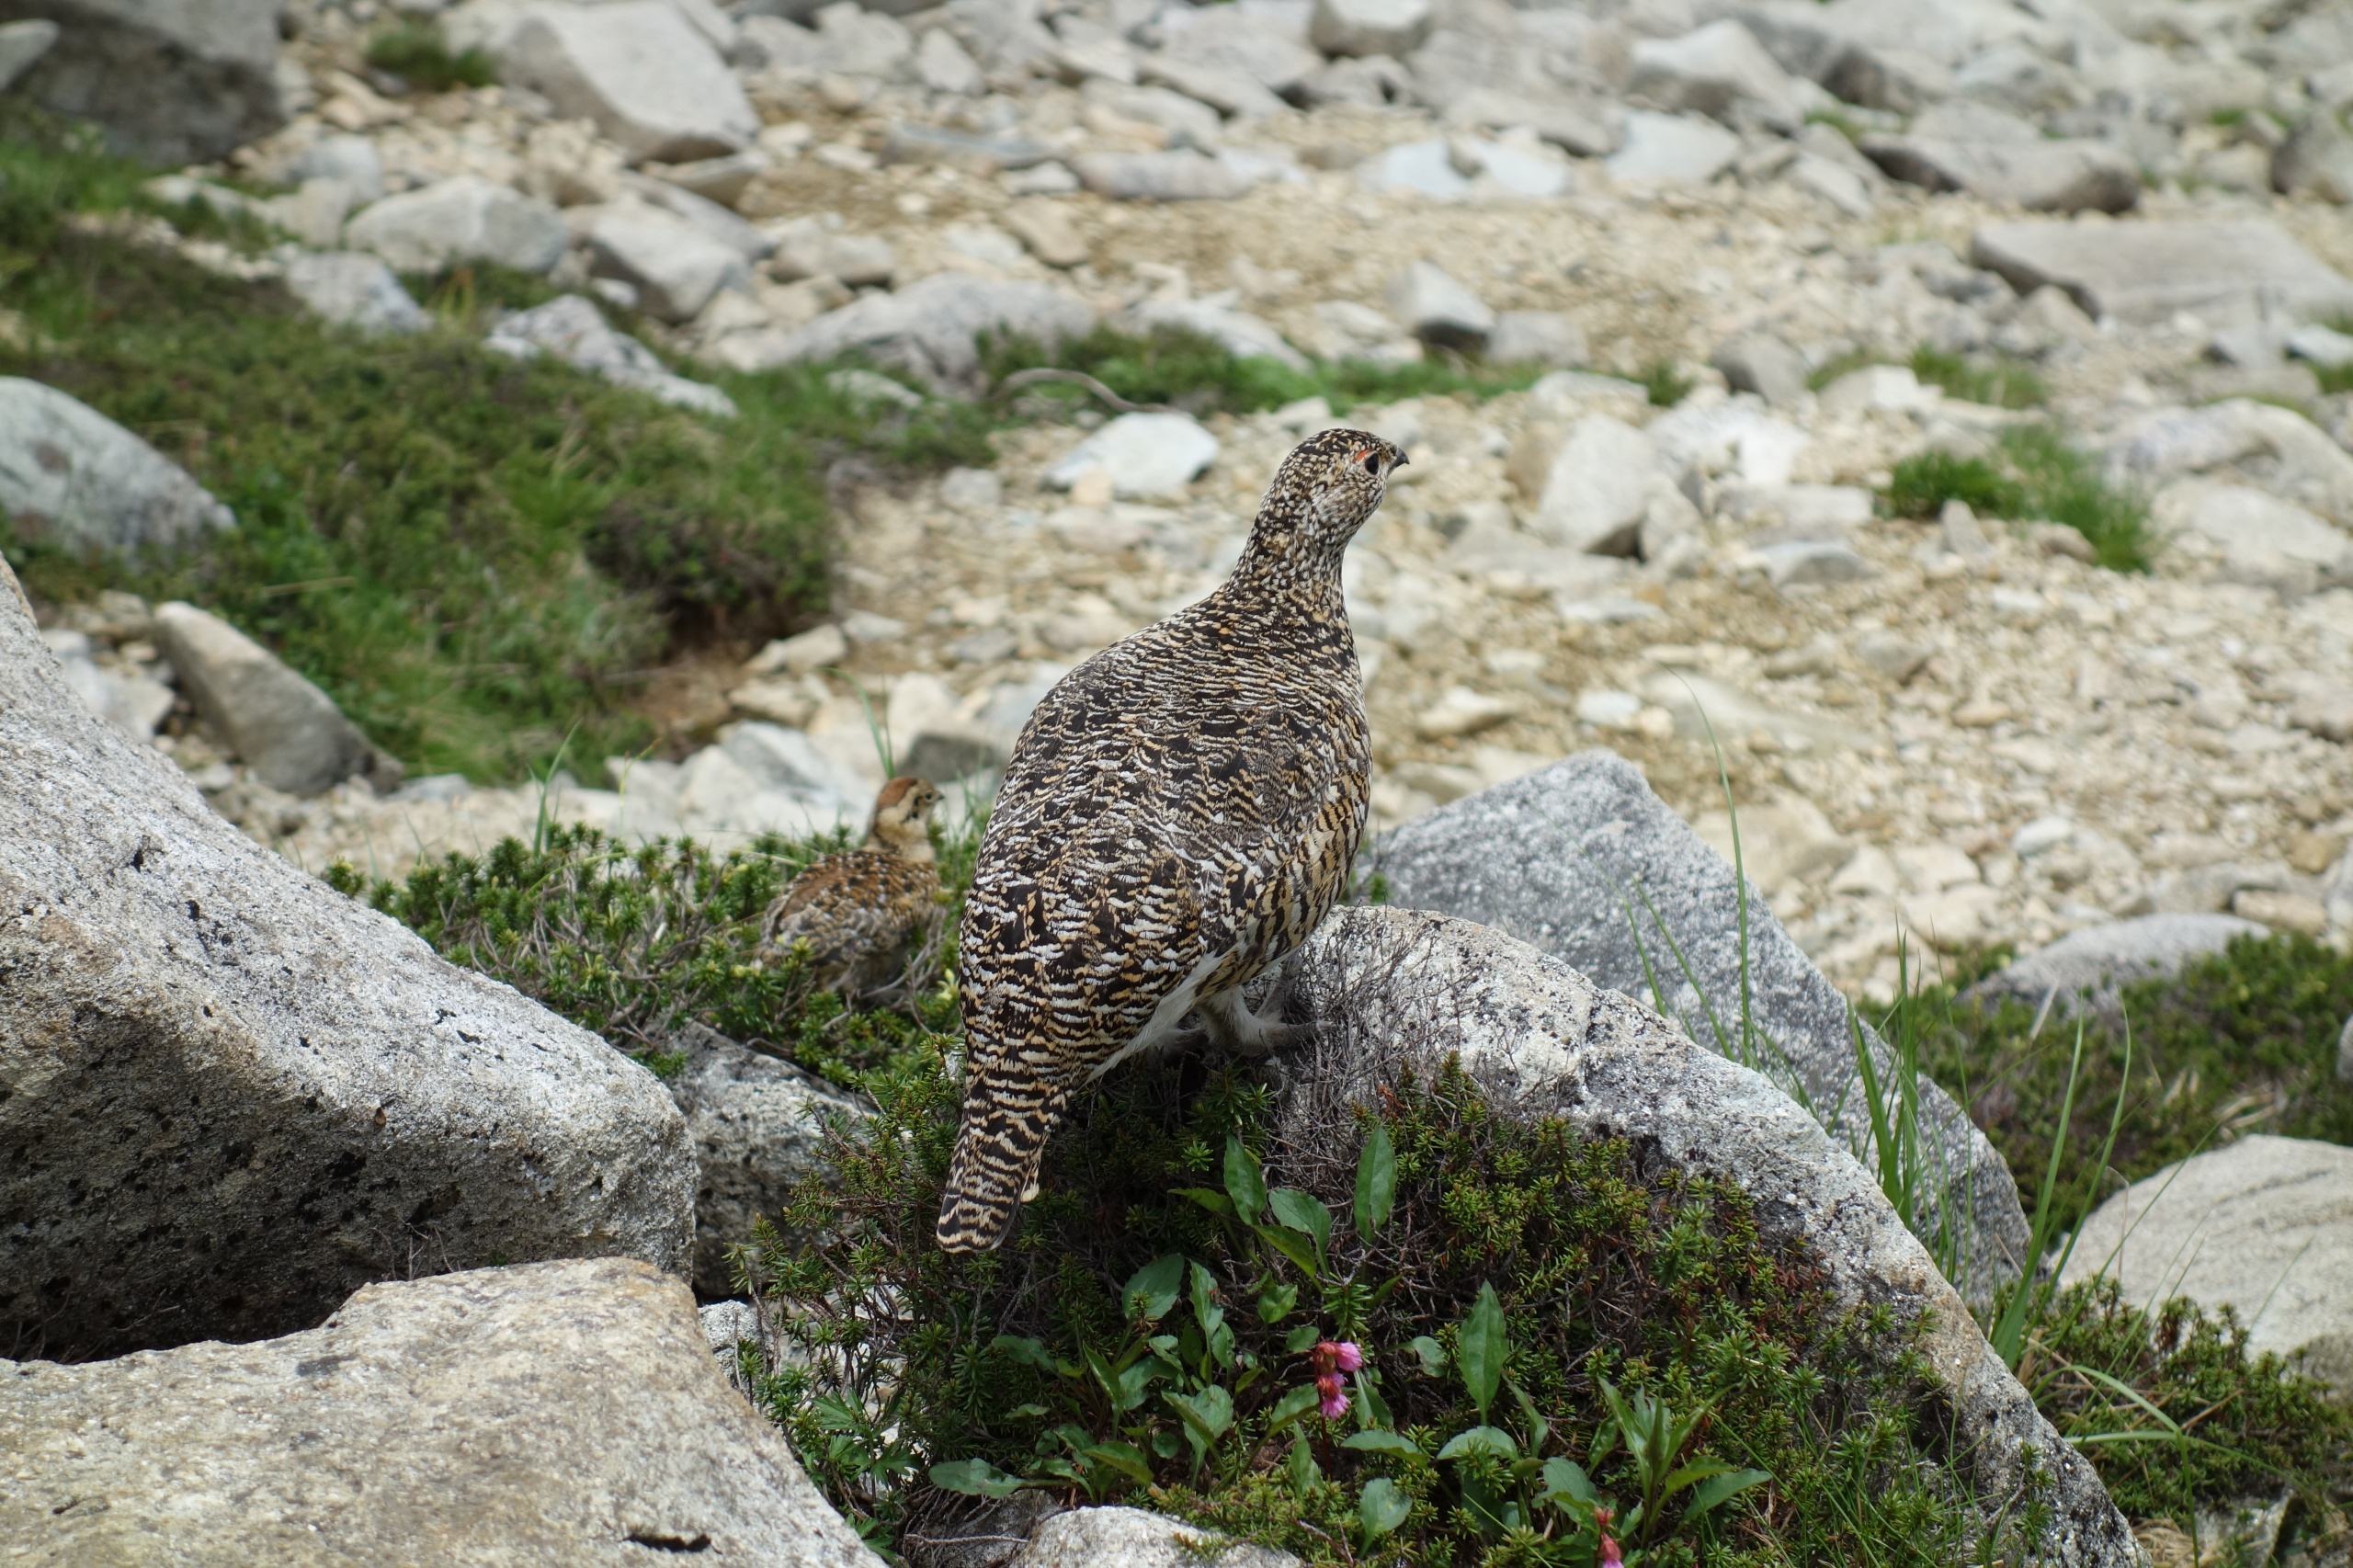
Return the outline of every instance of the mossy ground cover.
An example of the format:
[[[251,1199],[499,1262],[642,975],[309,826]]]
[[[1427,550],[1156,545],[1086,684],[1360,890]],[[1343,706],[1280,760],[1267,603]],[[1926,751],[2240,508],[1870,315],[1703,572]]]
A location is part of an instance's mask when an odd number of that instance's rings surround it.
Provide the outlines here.
[[[2045,425],[2026,425],[2003,431],[1990,456],[1961,456],[1932,449],[1897,462],[1884,497],[1889,510],[1898,517],[1934,518],[1947,500],[1961,499],[1980,514],[2013,520],[2047,520],[2075,528],[2088,541],[2099,564],[2117,571],[2146,571],[2153,547],[2146,528],[2146,504],[2140,496],[2108,485],[2091,458],[2067,445],[2057,431]]]
[[[662,1070],[668,1029],[691,1017],[870,1095],[878,1116],[832,1137],[836,1175],[802,1189],[743,1266],[806,1358],[746,1370],[826,1494],[889,1551],[1010,1487],[1149,1506],[1327,1562],[1536,1564],[1593,1562],[1599,1506],[1620,1529],[1646,1489],[1612,1397],[1635,1417],[1651,1399],[1685,1426],[1674,1459],[1709,1470],[1620,1540],[1633,1562],[1895,1563],[2031,1560],[2031,1501],[1998,1521],[1972,1514],[1952,1477],[1944,1405],[1890,1324],[1830,1312],[1808,1258],[1762,1245],[1740,1193],[1643,1174],[1623,1146],[1497,1117],[1458,1078],[1392,1085],[1380,1113],[1304,1152],[1274,1140],[1272,1084],[1253,1066],[1210,1055],[1135,1063],[1077,1106],[1019,1233],[1001,1255],[949,1259],[929,1239],[958,1108],[951,903],[939,944],[891,1005],[848,1011],[757,953],[759,917],[777,890],[829,843],[768,839],[727,856],[676,844],[632,851],[589,831],[550,827],[540,841],[445,860],[371,889],[347,866],[330,879],[413,926],[449,957],[497,975]],[[2129,1310],[2096,1286],[2059,1295],[2028,1324],[2018,1370],[2054,1424],[2093,1460],[2131,1517],[2192,1523],[2197,1508],[2293,1489],[2308,1533],[2353,1491],[2353,1417],[2273,1360],[2249,1358],[2229,1315]],[[2290,1131],[2346,1137],[2314,1067],[2353,997],[2353,963],[2307,942],[2248,943],[2133,1001],[2152,1050],[2226,1106],[2256,1080],[2292,1079]],[[1971,1022],[1944,988],[1916,999],[1927,1058],[1965,1101],[2001,1080],[2034,1108],[2064,1098],[2015,1013]],[[2109,1186],[2194,1144],[2204,1130],[2136,1068]],[[2115,1078],[2081,1084],[2064,1197],[2090,1198]],[[1368,1354],[1337,1419],[1310,1410],[1318,1345],[1346,1340]],[[1992,1132],[2030,1193],[2050,1151],[2048,1118]],[[1393,1161],[1383,1213],[1361,1176],[1376,1122]],[[977,841],[942,837],[944,881],[960,896]],[[1685,1520],[1699,1484],[1767,1475]]]

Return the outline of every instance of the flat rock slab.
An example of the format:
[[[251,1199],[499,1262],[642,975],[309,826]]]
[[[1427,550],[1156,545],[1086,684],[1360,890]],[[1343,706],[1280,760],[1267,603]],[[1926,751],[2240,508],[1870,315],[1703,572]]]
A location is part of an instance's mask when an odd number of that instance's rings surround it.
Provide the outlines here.
[[[1453,1058],[1504,1115],[1562,1119],[1585,1137],[1629,1139],[1649,1167],[1724,1178],[1750,1195],[1760,1238],[1770,1247],[1798,1241],[1819,1259],[1828,1288],[1843,1308],[1884,1307],[1898,1324],[1928,1323],[1916,1344],[1949,1395],[1961,1475],[1984,1506],[2000,1506],[2038,1466],[2048,1475],[2052,1528],[2038,1561],[2067,1564],[2138,1564],[2139,1548],[2090,1465],[2061,1440],[1978,1331],[1967,1308],[1853,1155],[1764,1076],[1699,1048],[1659,1015],[1502,932],[1445,916],[1390,908],[1343,908],[1323,922],[1286,966],[1291,1009],[1313,1029],[1313,1043],[1295,1052],[1278,1115],[1279,1140],[1303,1158],[1324,1159],[1335,1138],[1353,1137],[1355,1110],[1407,1071],[1427,1084]],[[1525,833],[1496,838],[1532,858],[1540,840]]]
[[[695,1165],[683,1119],[652,1074],[505,985],[444,962],[415,934],[331,889],[223,822],[171,761],[99,722],[67,687],[10,574],[0,566],[0,1345],[72,1360],[209,1338],[248,1340],[313,1326],[360,1284],[423,1270],[571,1256],[629,1256],[683,1272],[691,1249]]]
[[[2152,1309],[2173,1296],[2186,1296],[2210,1310],[2230,1304],[2248,1329],[2249,1351],[2302,1357],[2305,1369],[2353,1392],[2353,1147],[2257,1133],[2153,1174],[2107,1201],[2083,1225],[2062,1280],[2071,1284],[2105,1271],[2117,1278],[2127,1301]]]
[[[0,377],[0,506],[17,534],[27,540],[54,543],[76,553],[108,553],[185,544],[235,525],[232,510],[203,489],[190,475],[128,429],[61,391],[31,380]]]
[[[496,1563],[502,1568],[660,1562],[677,1553],[698,1562],[872,1568],[879,1562],[810,1483],[780,1435],[726,1384],[684,1285],[641,1263],[604,1260],[537,1264],[365,1287],[318,1329],[250,1345],[201,1344],[82,1366],[0,1361],[0,1428],[9,1432],[11,1485],[0,1494],[0,1537],[40,1562],[111,1566],[271,1563],[274,1568],[366,1568],[428,1562]]]
[[[747,146],[761,128],[758,116],[714,46],[678,9],[659,0],[622,0],[618,5],[534,5],[494,52],[502,78],[542,92],[563,115],[589,119],[632,160],[688,161],[727,154]]]
[[[2190,311],[2213,326],[2248,325],[2279,313],[2308,321],[2353,311],[2353,283],[2328,267],[2272,222],[2262,219],[2222,222],[2149,222],[2131,223],[2032,222],[1989,224],[1977,230],[1971,240],[1971,264],[1998,272],[2023,295],[2048,284],[2067,292],[2087,314],[2143,324],[2169,320],[2177,312]]]
[[[2234,937],[2267,937],[2268,928],[2253,921],[2222,914],[2157,914],[2086,927],[2024,956],[1969,988],[1961,998],[1990,1006],[2011,1001],[2040,1008],[2047,999],[2064,1016],[2088,1002],[2097,1010],[2112,1014],[2120,987],[2137,982],[2177,975],[2191,960],[2222,952]]]
[[[1023,336],[1048,347],[1084,335],[1096,324],[1093,309],[1071,293],[1046,284],[1023,280],[996,281],[951,271],[928,276],[894,292],[864,297],[796,330],[744,335],[759,341],[747,347],[738,369],[751,370],[862,352],[884,366],[904,369],[942,390],[970,386],[981,368],[975,338],[983,331]]]
[[[1392,903],[1477,920],[1565,961],[1602,986],[1658,1003],[1696,1041],[1742,1054],[1743,969],[1733,869],[1651,791],[1639,771],[1613,753],[1599,749],[1454,801],[1384,836],[1366,865],[1387,879]],[[1856,1068],[1855,1017],[1847,1002],[1792,941],[1753,886],[1743,886],[1747,910],[1746,996],[1756,1039],[1746,1053],[1852,1149],[1870,1148],[1869,1114]],[[1974,1238],[1972,1267],[1958,1284],[1974,1297],[2016,1276],[2028,1252],[2029,1233],[2008,1166],[1941,1087],[1922,1076],[1919,1112],[1925,1135],[1941,1153],[1949,1211],[1971,1217]],[[1885,1047],[1863,1026],[1884,1064]]]

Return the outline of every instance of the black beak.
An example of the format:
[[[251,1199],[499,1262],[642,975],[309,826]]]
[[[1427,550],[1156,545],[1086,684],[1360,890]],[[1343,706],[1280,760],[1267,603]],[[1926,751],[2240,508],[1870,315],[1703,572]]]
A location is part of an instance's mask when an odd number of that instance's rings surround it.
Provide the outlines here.
[[[1392,471],[1409,465],[1410,460],[1401,449],[1392,466]]]

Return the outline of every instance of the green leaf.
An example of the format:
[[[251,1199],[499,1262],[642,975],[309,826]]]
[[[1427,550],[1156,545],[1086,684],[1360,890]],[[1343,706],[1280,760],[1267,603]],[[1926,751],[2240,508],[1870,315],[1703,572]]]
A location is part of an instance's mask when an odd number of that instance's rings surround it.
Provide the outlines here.
[[[1189,1396],[1164,1392],[1163,1400],[1175,1408],[1188,1427],[1199,1435],[1201,1448],[1212,1443],[1233,1426],[1233,1408],[1231,1396],[1222,1386],[1212,1384]]]
[[[1224,1156],[1223,1174],[1224,1186],[1233,1203],[1237,1215],[1245,1221],[1254,1221],[1266,1210],[1267,1191],[1259,1162],[1243,1142],[1238,1134],[1230,1134]]]
[[[1487,1452],[1507,1460],[1518,1457],[1518,1444],[1508,1432],[1501,1428],[1483,1425],[1461,1431],[1442,1446],[1435,1457],[1441,1461],[1476,1451]]]
[[[1398,1489],[1388,1477],[1376,1477],[1365,1485],[1359,1502],[1359,1520],[1368,1540],[1391,1533],[1405,1522],[1412,1513],[1412,1500]]]
[[[1700,1485],[1695,1492],[1683,1517],[1688,1521],[1709,1512],[1740,1493],[1772,1479],[1768,1471],[1750,1469],[1721,1474]]]
[[[1418,1446],[1404,1436],[1392,1430],[1381,1429],[1368,1429],[1352,1434],[1340,1444],[1342,1448],[1361,1451],[1391,1454],[1412,1459],[1416,1461],[1425,1461],[1427,1457]]]
[[[943,1489],[969,1495],[1000,1499],[1010,1495],[1024,1484],[1021,1479],[1004,1472],[980,1457],[941,1463],[932,1466],[929,1474],[933,1483]]]
[[[1152,1473],[1149,1462],[1142,1452],[1131,1444],[1119,1441],[1108,1441],[1087,1447],[1080,1451],[1080,1457],[1088,1461],[1112,1470],[1141,1484],[1151,1484]]]
[[[1269,1202],[1275,1218],[1281,1224],[1313,1238],[1316,1256],[1320,1259],[1327,1251],[1336,1216],[1329,1208],[1305,1192],[1281,1187],[1269,1193]]]
[[[1279,1322],[1296,1307],[1299,1287],[1291,1282],[1269,1286],[1259,1294],[1256,1305],[1260,1322],[1270,1325]]]
[[[1295,1494],[1303,1497],[1309,1490],[1322,1480],[1322,1474],[1303,1435],[1295,1437],[1287,1460],[1290,1479]]]
[[[1055,1359],[1040,1340],[1000,1334],[991,1341],[991,1348],[1004,1352],[1016,1360],[1051,1372],[1056,1369]]]
[[[1314,1385],[1311,1383],[1293,1388],[1281,1396],[1269,1411],[1268,1436],[1272,1435],[1315,1408],[1320,1396]]]
[[[1448,1360],[1447,1352],[1440,1342],[1429,1335],[1421,1335],[1411,1340],[1409,1346],[1419,1360],[1422,1372],[1427,1376],[1437,1377],[1443,1373]]]
[[[1172,1189],[1172,1196],[1188,1199],[1211,1212],[1229,1219],[1236,1217],[1233,1199],[1224,1193],[1206,1188],[1188,1187]]]
[[[1320,1277],[1316,1256],[1309,1235],[1282,1227],[1252,1223],[1249,1228],[1263,1241],[1291,1262],[1312,1279]]]
[[[1668,1476],[1662,1489],[1662,1495],[1670,1494],[1700,1481],[1733,1471],[1736,1467],[1720,1459],[1704,1457],[1676,1471]]]
[[[1359,1160],[1353,1212],[1354,1226],[1360,1236],[1369,1238],[1384,1227],[1392,1210],[1396,1178],[1395,1159],[1392,1139],[1384,1122],[1376,1119],[1368,1133]]]
[[[1458,1360],[1464,1386],[1483,1423],[1498,1387],[1509,1348],[1500,1301],[1491,1283],[1483,1282],[1478,1298],[1459,1335]]]
[[[1297,1325],[1286,1335],[1285,1347],[1288,1352],[1294,1355],[1306,1353],[1321,1337],[1320,1324],[1309,1320]]]
[[[1174,1253],[1163,1256],[1137,1271],[1122,1290],[1121,1306],[1129,1319],[1155,1324],[1176,1305],[1183,1280],[1187,1260]]]
[[[1588,1506],[1596,1503],[1597,1494],[1589,1478],[1582,1467],[1564,1458],[1555,1458],[1545,1462],[1542,1471],[1546,1490],[1539,1501],[1563,1496]]]

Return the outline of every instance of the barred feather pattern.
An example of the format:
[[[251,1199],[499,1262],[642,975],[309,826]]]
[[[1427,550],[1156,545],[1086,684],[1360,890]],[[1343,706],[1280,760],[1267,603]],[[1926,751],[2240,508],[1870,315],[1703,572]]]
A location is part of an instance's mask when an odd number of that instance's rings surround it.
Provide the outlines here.
[[[904,966],[925,920],[937,906],[942,884],[935,864],[912,861],[887,848],[862,848],[824,857],[801,871],[769,911],[769,945],[779,952],[790,951],[797,942],[808,942],[811,978],[819,988],[862,993],[892,981]]]
[[[1046,1142],[1074,1093],[1132,1051],[1160,1043],[1188,1009],[1246,984],[1301,942],[1338,898],[1368,818],[1371,759],[1358,669],[1339,580],[1345,546],[1380,504],[1401,449],[1366,432],[1333,429],[1302,443],[1278,471],[1233,577],[1205,599],[1093,656],[1051,689],[1019,736],[980,851],[958,939],[968,1085],[936,1237],[951,1253],[999,1245],[1017,1204],[1032,1199]]]

